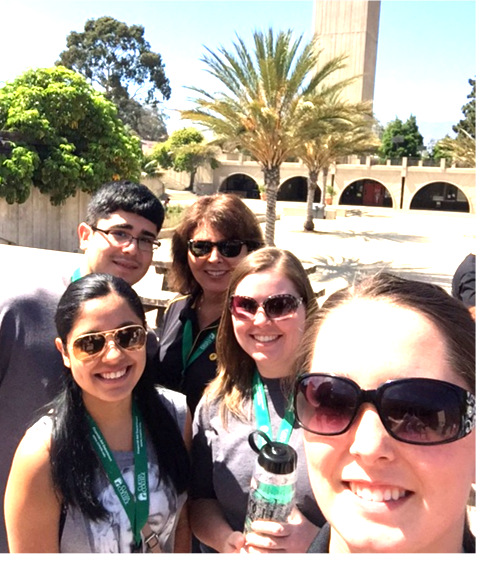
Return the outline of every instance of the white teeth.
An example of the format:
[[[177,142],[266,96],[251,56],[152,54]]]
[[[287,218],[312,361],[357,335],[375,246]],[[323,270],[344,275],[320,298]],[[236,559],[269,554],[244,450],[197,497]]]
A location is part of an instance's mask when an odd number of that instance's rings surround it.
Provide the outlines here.
[[[271,342],[277,339],[277,336],[267,336],[259,335],[255,335],[253,336],[255,340],[260,342],[265,343]]]
[[[209,275],[213,277],[219,277],[225,274],[225,272],[223,271],[207,271],[209,272],[205,272]]]
[[[126,374],[127,370],[127,368],[124,369],[116,372],[102,373],[100,375],[103,379],[111,380],[120,378]]]
[[[367,501],[376,502],[381,502],[396,501],[402,498],[406,495],[406,491],[397,487],[385,488],[386,489],[364,487],[359,483],[350,482],[350,490],[358,496]]]

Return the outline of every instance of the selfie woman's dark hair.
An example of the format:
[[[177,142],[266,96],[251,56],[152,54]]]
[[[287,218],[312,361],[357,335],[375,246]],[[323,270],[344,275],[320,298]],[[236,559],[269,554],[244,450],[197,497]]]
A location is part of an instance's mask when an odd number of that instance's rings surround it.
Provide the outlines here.
[[[50,458],[54,486],[64,506],[78,507],[89,519],[96,520],[106,517],[106,512],[95,496],[94,485],[95,472],[104,470],[90,441],[87,415],[80,387],[75,381],[69,368],[65,368],[63,388],[48,409],[52,411],[53,425]],[[169,477],[178,494],[186,490],[189,476],[189,459],[181,433],[174,419],[159,397],[146,370],[132,392],[135,399],[156,453],[160,473]],[[90,274],[69,285],[59,302],[55,318],[58,335],[66,350],[67,338],[81,315],[83,305],[90,300],[114,294],[125,300],[145,328],[145,314],[139,297],[129,284],[122,279],[106,274]]]

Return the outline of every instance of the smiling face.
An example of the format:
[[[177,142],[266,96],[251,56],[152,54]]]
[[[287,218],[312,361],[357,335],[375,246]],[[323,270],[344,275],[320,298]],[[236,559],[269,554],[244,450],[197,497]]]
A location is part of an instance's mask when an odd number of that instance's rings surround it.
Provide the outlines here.
[[[250,320],[238,319],[232,316],[232,320],[235,337],[243,350],[255,361],[260,374],[266,378],[280,378],[288,375],[294,362],[305,327],[305,307],[302,303],[292,316],[284,319],[273,320],[266,317],[263,309],[259,309],[254,319]],[[247,296],[253,298],[260,304],[269,296],[281,294],[289,294],[299,298],[299,294],[292,281],[282,274],[274,270],[268,270],[263,272],[249,275],[242,279],[234,290],[233,295]]]
[[[193,276],[202,289],[205,294],[224,294],[228,288],[232,272],[241,259],[246,256],[248,252],[247,247],[243,245],[240,253],[237,257],[229,258],[225,257],[219,252],[217,247],[213,247],[212,252],[206,256],[198,257],[193,255],[188,250],[188,263]],[[226,240],[225,236],[221,234],[215,229],[205,224],[196,228],[191,237],[194,241],[209,241],[216,242]]]
[[[110,339],[102,352],[97,355],[79,361],[72,352],[71,347],[76,338],[85,334],[107,331],[134,324],[143,325],[141,320],[135,314],[126,301],[115,293],[103,297],[86,301],[79,312],[75,323],[67,338],[67,349],[63,350],[61,340],[57,338],[57,348],[61,351],[65,365],[71,369],[73,377],[82,390],[83,399],[86,407],[90,410],[106,403],[118,403],[129,402],[133,390],[140,378],[144,370],[146,362],[146,347],[136,351],[122,349]]]
[[[330,552],[456,552],[461,549],[466,503],[475,472],[475,433],[452,443],[436,446],[417,446],[395,440],[386,432],[374,407],[364,404],[350,430],[339,436],[319,436],[305,431],[304,436],[311,483],[319,506],[332,527]],[[310,371],[338,374],[354,380],[362,389],[374,389],[389,380],[411,377],[422,377],[444,380],[465,388],[465,384],[448,365],[445,341],[438,329],[424,316],[411,310],[386,303],[360,300],[339,308],[331,313],[319,330]]]
[[[82,275],[93,273],[107,273],[122,278],[132,286],[142,279],[147,272],[152,260],[153,255],[152,251],[143,251],[139,250],[137,241],[132,240],[130,244],[121,246],[115,245],[106,234],[99,231],[95,231],[85,223],[80,223],[78,230],[80,242],[80,247],[85,253],[85,267]],[[156,226],[149,220],[137,214],[123,211],[119,211],[99,220],[96,227],[105,231],[118,229],[127,232],[135,237],[143,236],[150,237],[155,240],[157,236]]]

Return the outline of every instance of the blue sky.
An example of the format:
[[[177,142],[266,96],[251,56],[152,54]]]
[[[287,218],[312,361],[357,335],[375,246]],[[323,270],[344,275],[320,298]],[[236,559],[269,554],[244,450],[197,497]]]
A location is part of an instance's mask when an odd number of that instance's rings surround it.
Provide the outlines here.
[[[82,32],[86,19],[109,15],[128,24],[142,24],[145,28],[145,38],[162,57],[172,90],[172,97],[166,104],[170,118],[168,125],[170,131],[180,126],[173,108],[188,108],[188,97],[193,95],[184,86],[197,86],[211,90],[213,86],[211,77],[202,70],[201,56],[205,46],[214,49],[221,45],[230,48],[236,33],[248,39],[253,29],[272,26],[276,29],[293,28],[295,35],[304,34],[306,38],[312,34],[314,2],[305,0],[289,1],[182,1],[60,1],[0,0],[1,47],[0,58],[0,83],[13,79],[27,68],[51,66],[66,47],[66,36],[73,30]],[[374,105],[374,112],[383,125],[397,117],[405,121],[411,113],[415,115],[426,145],[430,138],[442,138],[463,116],[460,108],[466,103],[470,88],[467,80],[476,76],[475,48],[476,14],[474,1],[401,0],[383,0],[381,4]]]

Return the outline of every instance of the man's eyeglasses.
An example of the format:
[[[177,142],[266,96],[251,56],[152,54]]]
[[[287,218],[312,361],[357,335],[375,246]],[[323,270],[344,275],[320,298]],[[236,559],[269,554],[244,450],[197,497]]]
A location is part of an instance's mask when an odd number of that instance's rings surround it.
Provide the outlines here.
[[[361,406],[368,403],[374,406],[386,431],[394,438],[405,443],[420,445],[438,445],[452,442],[467,436],[475,426],[475,396],[470,392],[460,387],[441,380],[425,378],[408,378],[389,381],[374,390],[363,390],[353,381],[345,377],[321,373],[310,373],[299,376],[295,388],[295,412],[298,422],[304,429],[317,435],[334,436],[345,433],[353,424]]]
[[[80,361],[96,356],[103,352],[107,344],[109,336],[117,346],[123,349],[132,351],[139,350],[145,345],[146,339],[146,331],[141,325],[130,325],[118,329],[81,335],[75,339],[70,349],[72,350],[75,357]]]
[[[145,235],[137,237],[122,229],[114,229],[104,230],[91,225],[91,230],[105,234],[113,245],[121,247],[130,245],[134,239],[136,240],[138,245],[139,250],[146,252],[151,252],[155,249],[160,248],[161,242],[151,237]]]

